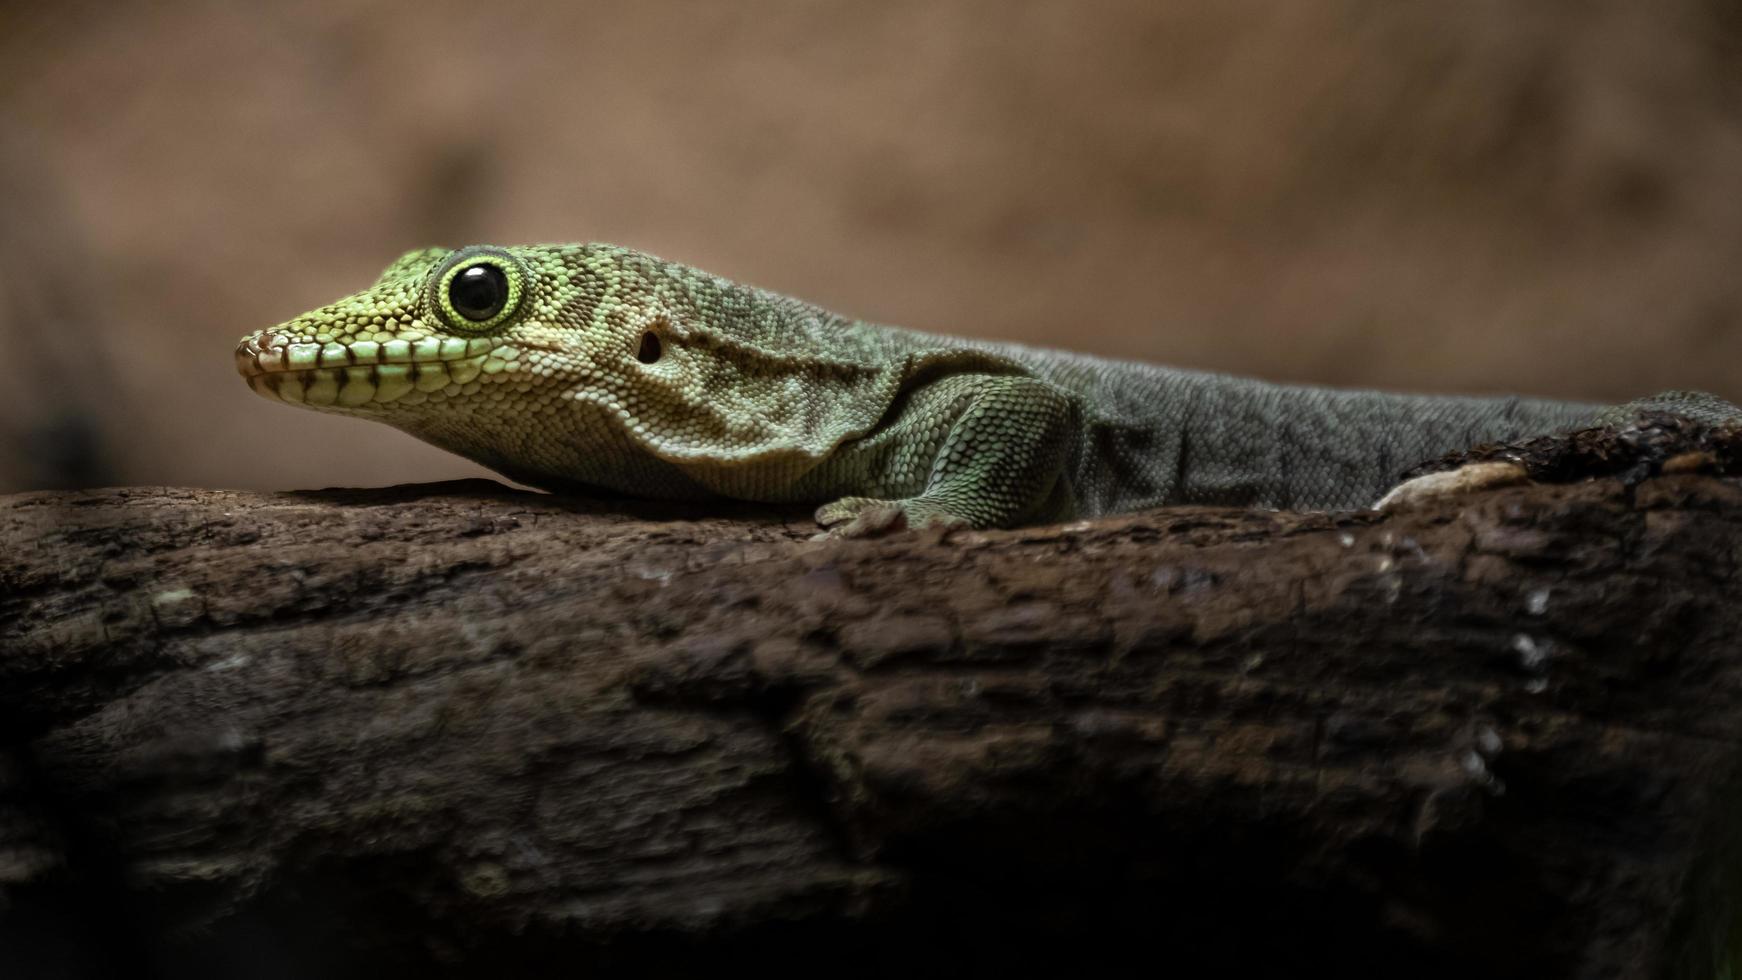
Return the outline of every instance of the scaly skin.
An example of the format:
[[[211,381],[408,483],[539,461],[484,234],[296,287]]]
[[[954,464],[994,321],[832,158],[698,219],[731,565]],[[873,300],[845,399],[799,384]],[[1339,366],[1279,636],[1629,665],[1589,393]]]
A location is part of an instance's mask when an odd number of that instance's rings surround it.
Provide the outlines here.
[[[1598,406],[1505,398],[1437,397],[1289,386],[903,330],[844,319],[807,304],[616,246],[592,244],[505,248],[425,249],[406,254],[363,292],[241,340],[237,366],[255,392],[290,404],[380,420],[528,484],[554,490],[589,485],[645,497],[822,503],[817,520],[848,537],[922,525],[1010,526],[1180,502],[1319,509],[1366,506],[1416,462],[1481,442],[1539,434],[1595,420]]]

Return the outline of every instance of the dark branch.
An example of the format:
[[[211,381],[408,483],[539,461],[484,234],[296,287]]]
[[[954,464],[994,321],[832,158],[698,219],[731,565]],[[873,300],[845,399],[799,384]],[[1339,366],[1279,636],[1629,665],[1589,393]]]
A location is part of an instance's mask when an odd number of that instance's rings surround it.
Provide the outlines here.
[[[1335,967],[1364,974],[1584,977],[1709,971],[1733,915],[1742,662],[1736,654],[1742,492],[1720,476],[1734,437],[1700,430],[1709,459],[1688,457],[1689,443],[1612,435],[1608,451],[1644,453],[1595,482],[1511,488],[1400,514],[1310,515],[1185,508],[1059,528],[811,543],[808,520],[751,509],[687,519],[676,507],[567,500],[478,483],[285,495],[146,489],[13,496],[0,501],[0,700],[8,734],[0,771],[0,966],[57,956],[69,975],[129,972],[306,975],[431,967],[470,977],[520,970],[687,973],[750,960],[761,972],[923,976],[1048,968],[1088,974],[1137,954],[1146,974]]]

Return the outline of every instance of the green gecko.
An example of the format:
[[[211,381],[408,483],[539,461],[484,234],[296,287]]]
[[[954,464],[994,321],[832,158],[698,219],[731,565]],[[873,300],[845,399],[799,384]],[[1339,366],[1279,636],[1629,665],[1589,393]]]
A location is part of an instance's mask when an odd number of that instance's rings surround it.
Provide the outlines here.
[[[924,526],[1008,527],[1176,504],[1217,504],[1296,509],[1368,507],[1411,465],[1454,450],[1598,422],[1605,410],[1595,405],[1515,398],[1428,396],[1278,384],[869,324],[639,252],[605,244],[417,249],[400,258],[362,292],[241,340],[237,366],[255,392],[275,400],[384,422],[529,485],[547,489],[604,488],[639,497],[817,503],[817,521],[839,537]],[[1708,417],[1728,417],[1737,410],[1708,395],[1669,393],[1657,402]],[[1465,484],[1508,479],[1494,473]]]

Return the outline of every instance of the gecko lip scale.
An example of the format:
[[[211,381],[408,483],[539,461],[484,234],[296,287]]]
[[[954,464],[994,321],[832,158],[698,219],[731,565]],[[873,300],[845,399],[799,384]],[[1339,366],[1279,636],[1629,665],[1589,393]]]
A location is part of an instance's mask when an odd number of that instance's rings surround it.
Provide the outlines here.
[[[296,342],[291,338],[271,330],[244,338],[235,350],[237,369],[244,377],[288,371],[301,371],[318,368],[336,369],[369,364],[422,364],[452,362],[488,355],[505,362],[517,359],[513,348],[499,345],[499,339],[486,337],[468,339],[427,337],[416,341],[392,340],[381,342],[359,340],[348,343]]]
[[[268,331],[244,338],[235,351],[237,369],[256,393],[285,402],[315,406],[357,406],[395,402],[418,404],[429,399],[475,393],[481,386],[481,375],[496,375],[512,365],[513,350],[490,338],[425,338],[417,341],[297,343],[276,332]]]

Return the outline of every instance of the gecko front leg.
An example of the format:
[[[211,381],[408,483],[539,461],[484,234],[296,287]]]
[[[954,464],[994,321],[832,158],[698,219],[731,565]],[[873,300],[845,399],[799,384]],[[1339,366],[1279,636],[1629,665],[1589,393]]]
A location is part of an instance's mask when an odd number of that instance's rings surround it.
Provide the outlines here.
[[[961,526],[976,528],[1006,527],[1035,520],[1067,517],[1069,495],[1058,492],[1067,476],[1078,412],[1070,397],[1051,385],[1033,378],[989,375],[977,380],[971,393],[950,409],[959,412],[953,420],[938,419],[949,428],[934,456],[922,492],[900,499],[859,496],[843,497],[819,508],[815,516],[831,537],[865,537],[906,529]],[[922,432],[927,426],[911,426]]]

